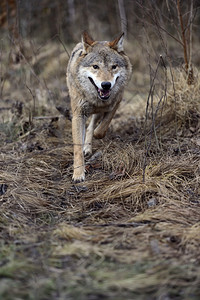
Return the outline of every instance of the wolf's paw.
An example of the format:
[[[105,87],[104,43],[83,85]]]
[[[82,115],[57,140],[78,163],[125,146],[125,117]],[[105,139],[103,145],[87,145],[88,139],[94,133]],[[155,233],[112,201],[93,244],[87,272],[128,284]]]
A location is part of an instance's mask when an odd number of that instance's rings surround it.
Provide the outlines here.
[[[107,132],[104,132],[98,131],[98,127],[97,129],[95,129],[94,133],[94,137],[97,139],[101,139],[105,137],[106,133]]]
[[[74,171],[72,179],[74,183],[78,183],[84,181],[85,179],[85,168],[82,164],[82,166],[74,166]]]
[[[84,155],[88,157],[92,155],[92,148],[91,144],[85,144],[83,149]]]
[[[83,182],[85,179],[85,173],[81,175],[76,175],[74,174],[72,178],[72,181],[75,183]]]

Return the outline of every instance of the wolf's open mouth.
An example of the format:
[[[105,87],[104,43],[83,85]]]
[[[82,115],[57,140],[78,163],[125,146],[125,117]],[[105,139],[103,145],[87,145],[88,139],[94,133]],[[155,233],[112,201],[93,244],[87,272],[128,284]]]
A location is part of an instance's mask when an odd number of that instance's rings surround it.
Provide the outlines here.
[[[90,81],[95,87],[98,93],[99,98],[102,100],[106,100],[110,97],[111,89],[107,90],[102,89],[98,88],[91,77],[88,77]]]

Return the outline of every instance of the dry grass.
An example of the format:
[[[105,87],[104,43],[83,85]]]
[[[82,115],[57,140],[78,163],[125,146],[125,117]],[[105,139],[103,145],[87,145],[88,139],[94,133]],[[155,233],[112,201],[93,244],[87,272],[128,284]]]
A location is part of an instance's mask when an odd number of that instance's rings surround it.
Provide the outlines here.
[[[147,121],[146,130],[144,135],[145,100],[136,95],[131,99],[131,89],[125,96],[130,100],[122,103],[106,139],[94,142],[94,156],[87,161],[86,183],[74,185],[71,181],[73,156],[72,152],[71,123],[68,119],[63,130],[63,119],[55,109],[55,104],[65,101],[67,92],[64,86],[64,71],[61,75],[61,93],[54,92],[53,97],[45,88],[41,78],[45,77],[53,91],[56,84],[53,80],[58,75],[52,74],[59,65],[56,61],[51,65],[47,65],[48,72],[43,69],[37,93],[34,92],[34,81],[30,91],[22,89],[19,79],[17,92],[11,83],[20,70],[16,68],[6,81],[1,111],[0,196],[0,224],[1,228],[0,239],[0,275],[2,279],[0,283],[0,298],[5,299],[166,299],[200,299],[200,257],[199,253],[200,241],[199,234],[200,198],[200,168],[199,162],[200,148],[200,109],[199,102],[200,88],[197,69],[195,85],[188,86],[183,74],[174,70],[174,87],[169,84],[167,98],[157,115],[155,122],[156,130],[151,134],[152,122],[150,117]],[[35,63],[42,67],[45,56],[39,56]],[[21,114],[15,100],[21,101],[24,105]],[[51,117],[34,119],[29,110],[34,110],[34,116]],[[63,62],[65,56],[61,53],[59,61]],[[51,54],[53,58],[56,51],[53,46]],[[143,180],[145,160],[145,181]],[[50,118],[56,114],[60,118]],[[150,142],[148,153],[146,144]],[[31,68],[25,64],[24,69]]]

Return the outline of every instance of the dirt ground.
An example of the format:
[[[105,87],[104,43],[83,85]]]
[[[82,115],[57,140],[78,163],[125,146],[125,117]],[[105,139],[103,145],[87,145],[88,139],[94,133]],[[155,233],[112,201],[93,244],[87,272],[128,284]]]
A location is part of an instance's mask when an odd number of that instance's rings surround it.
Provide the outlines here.
[[[65,67],[69,58],[61,46],[53,43],[44,47],[31,63],[24,58],[17,64],[11,63],[5,58],[1,67],[0,146],[0,287],[0,299],[60,299],[95,300],[99,299],[176,300],[200,300],[200,144],[200,95],[199,70],[195,68],[195,82],[188,87],[183,72],[175,68],[173,83],[169,83],[160,107],[156,96],[150,110],[146,110],[149,89],[147,76],[138,72],[133,73],[133,78],[126,91],[125,98],[112,123],[106,137],[102,140],[94,140],[93,156],[86,161],[86,182],[78,184],[71,182],[73,157],[69,103],[65,81]]]

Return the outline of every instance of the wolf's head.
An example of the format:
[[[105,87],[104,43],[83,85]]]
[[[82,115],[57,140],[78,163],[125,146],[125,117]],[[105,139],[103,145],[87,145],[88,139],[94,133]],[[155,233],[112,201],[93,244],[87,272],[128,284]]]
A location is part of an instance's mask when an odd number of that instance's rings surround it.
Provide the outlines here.
[[[106,102],[110,99],[113,99],[116,95],[127,83],[131,73],[131,65],[128,58],[123,51],[123,45],[124,35],[123,33],[118,37],[112,41],[108,42],[106,41],[98,42],[100,41],[95,41],[87,34],[89,33],[84,32],[82,38],[82,50],[80,62],[80,66],[78,72],[79,81],[85,91],[90,98],[99,98],[102,102]]]

